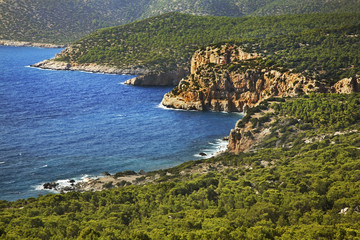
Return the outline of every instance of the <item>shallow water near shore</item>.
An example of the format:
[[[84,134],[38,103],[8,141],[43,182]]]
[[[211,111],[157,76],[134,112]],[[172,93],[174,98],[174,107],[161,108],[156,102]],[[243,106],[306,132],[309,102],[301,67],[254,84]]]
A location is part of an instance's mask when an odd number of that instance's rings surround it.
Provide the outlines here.
[[[162,97],[172,87],[140,87],[128,86],[121,83],[134,76],[99,74],[80,72],[43,70],[26,66],[52,57],[62,49],[46,49],[26,47],[8,47],[0,46],[0,196],[0,200],[15,200],[21,198],[35,197],[49,192],[39,188],[44,182],[59,181],[67,181],[67,179],[80,179],[85,176],[96,176],[105,171],[112,173],[127,170],[139,171],[141,169],[147,171],[170,167],[189,160],[200,159],[200,152],[207,153],[207,158],[226,145],[221,139],[229,134],[230,130],[241,116],[236,113],[220,113],[170,110],[159,107]]]

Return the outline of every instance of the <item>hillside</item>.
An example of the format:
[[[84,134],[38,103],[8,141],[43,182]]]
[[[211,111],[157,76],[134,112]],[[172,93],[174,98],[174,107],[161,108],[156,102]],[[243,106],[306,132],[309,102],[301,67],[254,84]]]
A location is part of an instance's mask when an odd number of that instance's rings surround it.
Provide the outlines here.
[[[78,64],[86,64],[93,63],[114,66],[121,69],[147,69],[154,72],[162,72],[190,66],[190,59],[194,51],[200,46],[204,46],[231,39],[257,38],[261,39],[283,35],[290,35],[315,29],[340,28],[346,26],[355,26],[360,20],[360,14],[353,13],[331,14],[288,15],[265,17],[243,17],[239,18],[219,17],[201,17],[175,13],[171,13],[116,27],[99,30],[76,42],[67,48],[55,58],[55,60]],[[273,39],[268,41],[277,41]]]
[[[324,0],[309,1],[305,0],[300,1],[292,0],[283,1],[277,0],[258,0],[254,1],[242,0],[177,0],[173,1],[165,0],[106,0],[102,1],[98,0],[76,0],[72,1],[58,0],[2,0],[0,3],[0,39],[35,42],[40,42],[62,44],[72,42],[83,37],[97,29],[106,27],[119,25],[170,12],[179,12],[200,15],[229,16],[234,17],[253,15],[261,16],[268,15],[293,14],[324,12],[348,12],[359,11],[360,7],[360,3],[355,0],[328,1]]]
[[[66,239],[273,239],[355,239],[360,237],[359,167],[360,155],[360,111],[358,107],[360,100],[360,94],[341,95],[337,94],[311,94],[300,98],[275,98],[260,104],[257,108],[249,109],[247,115],[237,124],[237,128],[247,128],[246,137],[259,139],[254,135],[264,131],[269,133],[248,151],[238,155],[226,154],[219,157],[197,161],[191,161],[174,168],[148,173],[137,179],[138,182],[155,179],[152,183],[115,188],[109,183],[109,190],[97,192],[54,194],[12,202],[0,201],[0,238],[7,239],[17,238]]]

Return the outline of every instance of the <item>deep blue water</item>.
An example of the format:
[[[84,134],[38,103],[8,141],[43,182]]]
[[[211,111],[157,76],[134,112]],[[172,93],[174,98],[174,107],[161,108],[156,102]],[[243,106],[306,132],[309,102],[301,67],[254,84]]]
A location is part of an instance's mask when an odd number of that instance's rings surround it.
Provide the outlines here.
[[[15,200],[20,198],[35,197],[48,192],[39,188],[44,182],[72,179],[80,179],[83,175],[96,176],[105,171],[112,173],[127,170],[154,170],[173,166],[189,160],[199,159],[198,152],[205,152],[210,154],[216,151],[222,143],[218,140],[227,135],[241,115],[237,114],[169,110],[159,107],[163,95],[171,89],[170,87],[135,87],[121,84],[133,76],[85,73],[81,72],[44,70],[28,67],[29,65],[54,56],[61,49],[47,49],[23,47],[0,47],[0,200]]]

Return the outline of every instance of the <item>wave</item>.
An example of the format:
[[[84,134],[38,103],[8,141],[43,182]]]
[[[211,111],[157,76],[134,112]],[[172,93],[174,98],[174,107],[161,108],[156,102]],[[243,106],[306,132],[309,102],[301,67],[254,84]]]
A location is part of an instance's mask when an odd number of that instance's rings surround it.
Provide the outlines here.
[[[5,164],[5,162],[0,162],[0,164]]]
[[[159,108],[164,110],[177,111],[189,111],[198,112],[198,110],[188,110],[182,109],[170,108],[165,106],[161,103],[160,102],[157,106],[156,104],[156,108]]]
[[[208,144],[210,145],[206,148],[200,150],[200,153],[196,154],[194,154],[194,156],[200,158],[205,159],[213,157],[227,150],[228,141],[226,140],[221,139],[217,139],[213,142],[209,142]],[[201,156],[201,153],[205,153],[207,155],[202,154]]]
[[[188,110],[182,109],[170,108],[165,106],[161,103],[160,102],[157,106],[156,104],[156,108],[159,108],[165,110],[180,111],[193,111],[197,112],[200,110]],[[236,114],[241,116],[242,118],[244,115],[244,113],[242,112],[232,112],[220,111],[220,113],[227,114]]]
[[[94,176],[90,176],[86,174],[82,175],[82,176],[69,179],[60,179],[56,181],[53,182],[56,184],[58,184],[60,190],[66,187],[71,187],[71,186],[80,182],[86,182],[90,180],[90,179],[97,178]],[[42,191],[44,190],[52,192],[58,192],[54,189],[46,189],[42,186],[46,183],[40,183],[42,184],[35,185],[33,188],[38,191]]]

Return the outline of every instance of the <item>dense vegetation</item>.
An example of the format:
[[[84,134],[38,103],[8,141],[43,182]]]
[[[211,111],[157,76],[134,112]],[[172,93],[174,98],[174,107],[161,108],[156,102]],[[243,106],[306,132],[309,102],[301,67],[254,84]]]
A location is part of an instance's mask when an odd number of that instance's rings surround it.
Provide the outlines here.
[[[60,43],[69,43],[86,35],[100,28],[123,24],[137,19],[141,16],[141,12],[135,11],[150,1],[146,0],[106,0],[102,1],[96,0],[74,0],[70,1],[60,0],[4,0],[0,2],[0,39],[17,40],[22,41]]]
[[[216,66],[231,71],[245,71],[250,68],[255,68],[260,69],[269,68],[283,71],[289,71],[300,73],[304,75],[324,82],[331,85],[340,79],[348,77],[353,77],[360,74],[360,25],[355,25],[338,28],[330,29],[316,29],[299,33],[261,39],[233,40],[226,42],[220,42],[211,46],[215,48],[225,44],[242,46],[245,51],[261,53],[262,58],[237,62],[232,62],[226,65]],[[200,49],[205,51],[205,48]]]
[[[162,71],[180,67],[189,66],[191,56],[198,47],[232,39],[248,39],[242,42],[251,44],[251,51],[268,52],[267,55],[272,55],[267,63],[281,65],[301,71],[306,67],[310,69],[325,70],[335,76],[340,67],[349,68],[351,64],[356,65],[359,61],[359,28],[360,14],[353,13],[333,14],[289,15],[266,17],[245,17],[239,18],[217,17],[201,17],[175,13],[171,13],[121,26],[104,29],[98,31],[78,41],[65,51],[58,60],[86,63],[97,63],[114,65],[120,67],[143,67],[158,71]],[[353,73],[357,72],[358,68],[354,68]]]
[[[228,16],[235,17],[249,15],[274,15],[295,13],[333,12],[336,11],[344,12],[359,11],[360,7],[359,2],[355,0],[328,1],[324,0],[303,1],[295,0],[258,0],[254,1],[242,0],[163,0],[76,0],[69,1],[63,0],[2,0],[0,3],[0,39],[16,40],[38,42],[68,43],[78,39],[97,29],[105,27],[114,26],[131,22],[137,20],[169,12],[180,12],[201,15]]]
[[[282,67],[286,69],[291,69],[295,72],[303,73],[305,75],[319,79],[325,79],[328,83],[333,83],[337,80],[347,77],[352,77],[356,75],[360,75],[360,25],[354,25],[330,30],[318,29],[290,35],[285,37],[275,37],[259,41],[253,41],[252,45],[257,52],[266,51],[264,63],[278,67]]]
[[[360,94],[343,95],[329,94],[315,94],[298,98],[264,102],[261,106],[247,112],[253,113],[272,108],[276,111],[269,116],[275,120],[271,129],[272,135],[265,139],[266,144],[254,152],[237,155],[226,154],[219,157],[195,162],[191,161],[177,167],[148,174],[159,174],[163,176],[155,182],[144,186],[131,186],[98,192],[55,194],[13,202],[2,201],[0,215],[0,238],[9,239],[35,238],[40,239],[218,239],[356,239],[360,237],[360,128]],[[204,174],[191,173],[187,170],[200,165],[207,166],[208,172]],[[276,147],[280,141],[290,144],[293,147]]]

